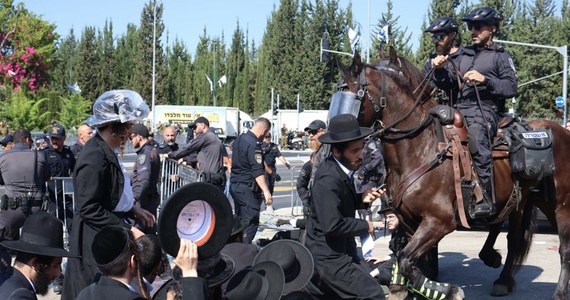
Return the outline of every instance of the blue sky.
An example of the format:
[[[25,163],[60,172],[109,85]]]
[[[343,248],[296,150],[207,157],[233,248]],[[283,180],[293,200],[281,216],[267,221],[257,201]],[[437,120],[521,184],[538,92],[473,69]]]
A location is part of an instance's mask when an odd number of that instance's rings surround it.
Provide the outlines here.
[[[257,46],[260,44],[268,18],[274,7],[278,5],[279,0],[163,0],[164,10],[163,20],[172,42],[176,36],[185,43],[191,53],[195,52],[196,45],[205,27],[209,36],[217,37],[224,33],[227,44],[229,48],[231,36],[239,19],[240,27],[249,30],[250,39],[254,39]],[[58,33],[63,36],[67,35],[70,29],[74,28],[78,37],[85,26],[94,26],[102,30],[106,19],[112,20],[114,27],[114,32],[117,36],[124,32],[128,23],[140,24],[140,14],[147,0],[25,0],[25,5],[29,10],[56,24]],[[412,35],[413,50],[419,43],[422,23],[426,17],[429,0],[393,0],[393,14],[400,17],[398,24],[402,26],[407,26]],[[386,0],[352,0],[354,20],[362,25],[362,37],[367,36],[369,20],[372,25],[376,24],[382,13],[386,11]],[[363,48],[367,48],[368,40],[364,38],[360,42]],[[341,7],[346,7],[351,0],[341,0]],[[562,0],[556,0],[558,15]],[[165,35],[161,42],[165,43]]]
[[[260,44],[268,18],[275,6],[279,5],[277,0],[163,0],[164,10],[163,20],[172,42],[176,36],[186,44],[190,52],[194,53],[197,42],[205,27],[209,36],[221,36],[223,30],[229,48],[229,41],[239,19],[240,27],[249,29],[250,40],[254,38],[256,45]],[[149,1],[139,0],[26,0],[24,2],[27,9],[39,15],[44,19],[56,24],[58,33],[63,36],[67,35],[73,26],[78,37],[85,26],[93,26],[102,29],[106,19],[112,20],[114,27],[114,34],[118,35],[124,32],[128,23],[140,24],[140,14],[144,5]],[[400,15],[399,25],[406,25],[413,34],[412,43],[418,44],[421,25],[425,17],[430,0],[401,1],[395,0],[394,5],[394,15]],[[386,9],[386,0],[352,0],[354,19],[362,25],[362,35],[366,36],[368,29],[368,5],[370,2],[370,22],[373,27]],[[345,8],[351,0],[341,0],[341,7]],[[361,44],[365,49],[368,41],[364,38]]]

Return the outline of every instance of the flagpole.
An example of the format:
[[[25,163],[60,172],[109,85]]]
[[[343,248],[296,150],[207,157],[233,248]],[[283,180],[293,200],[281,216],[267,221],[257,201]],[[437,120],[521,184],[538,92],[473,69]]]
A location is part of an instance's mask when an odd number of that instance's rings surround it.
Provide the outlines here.
[[[371,36],[370,23],[371,25],[370,18],[370,0],[368,0],[368,27],[367,50],[367,54],[366,59],[367,65],[370,61],[370,57],[371,41]]]

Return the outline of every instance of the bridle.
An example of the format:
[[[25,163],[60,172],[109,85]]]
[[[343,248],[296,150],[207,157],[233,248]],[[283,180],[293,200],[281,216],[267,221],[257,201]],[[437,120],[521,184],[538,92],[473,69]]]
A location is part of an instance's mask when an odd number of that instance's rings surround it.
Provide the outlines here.
[[[392,67],[387,64],[380,64],[376,66],[364,65],[358,76],[357,81],[352,82],[358,84],[358,91],[355,93],[345,90],[349,87],[344,78],[337,85],[337,92],[336,94],[340,92],[344,94],[344,99],[352,97],[360,104],[359,109],[365,96],[371,103],[376,115],[376,119],[380,120],[382,110],[386,107],[387,99],[386,93],[387,89],[387,72],[391,72],[399,76],[403,77],[402,71]],[[395,121],[387,125],[380,122],[371,137],[378,137],[384,140],[400,140],[414,135],[419,132],[433,121],[433,117],[427,115],[417,127],[406,129],[399,129],[395,127],[409,117],[415,110],[419,106],[424,103],[428,99],[422,99],[422,95],[429,84],[424,84],[422,90],[416,97],[414,106],[406,113]],[[378,71],[381,79],[380,94],[379,98],[374,97],[370,92],[368,88],[369,83],[365,74],[367,68]],[[428,76],[433,76],[433,70],[427,75]],[[423,80],[429,82],[431,78],[428,80]]]

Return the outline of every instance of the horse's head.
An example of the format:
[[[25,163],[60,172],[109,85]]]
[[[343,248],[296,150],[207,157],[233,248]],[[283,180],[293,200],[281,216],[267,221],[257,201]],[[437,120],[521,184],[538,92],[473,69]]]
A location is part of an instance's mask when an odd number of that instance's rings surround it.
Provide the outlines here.
[[[339,62],[339,68],[343,74],[341,79],[337,86],[337,92],[333,95],[329,111],[329,117],[342,113],[351,113],[357,117],[361,126],[371,127],[375,121],[380,119],[387,105],[387,101],[391,101],[395,104],[396,99],[405,95],[412,97],[412,88],[410,81],[415,82],[417,73],[406,72],[414,76],[405,77],[404,72],[409,68],[407,60],[397,57],[395,51],[391,51],[390,59],[383,58],[372,65],[362,63],[359,53],[356,51],[351,65],[344,65]]]

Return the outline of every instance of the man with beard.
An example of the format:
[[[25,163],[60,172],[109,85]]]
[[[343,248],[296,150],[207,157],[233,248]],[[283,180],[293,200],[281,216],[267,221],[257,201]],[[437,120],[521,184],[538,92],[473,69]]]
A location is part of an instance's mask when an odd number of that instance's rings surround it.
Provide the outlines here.
[[[453,71],[446,67],[447,58],[434,62],[437,74],[441,79],[436,84],[441,88],[458,86],[458,76],[464,84],[458,94],[457,107],[464,117],[466,121],[469,133],[469,148],[473,158],[473,163],[478,175],[478,183],[483,192],[483,198],[480,202],[475,204],[470,214],[472,218],[485,218],[495,213],[492,171],[492,145],[497,129],[499,114],[505,111],[505,99],[516,96],[518,79],[512,58],[502,45],[494,42],[493,38],[498,32],[500,23],[503,18],[496,10],[489,7],[481,7],[473,10],[462,18],[471,32],[473,45],[466,48],[456,60],[458,71]]]
[[[137,157],[133,171],[132,179],[131,183],[135,202],[140,204],[141,207],[157,217],[157,209],[160,203],[160,198],[157,186],[160,175],[160,158],[157,149],[150,144],[148,138],[149,132],[146,126],[142,124],[135,124],[132,128],[132,132],[130,138],[131,143],[136,150]],[[156,233],[156,226],[149,227],[145,226],[138,219],[135,226],[145,233]]]
[[[297,180],[296,186],[297,192],[302,202],[303,208],[303,212],[306,218],[310,213],[310,207],[309,203],[310,197],[309,183],[310,183],[313,165],[316,159],[316,154],[317,150],[321,147],[321,143],[317,139],[326,132],[326,124],[321,120],[316,119],[309,124],[304,130],[310,138],[309,145],[310,149],[314,151],[311,155],[309,160],[303,165]]]
[[[163,142],[159,144],[158,149],[159,154],[167,154],[170,152],[176,151],[179,149],[179,145],[176,142],[177,133],[175,128],[172,126],[168,126],[164,129],[163,134]]]
[[[50,282],[61,274],[61,267],[62,257],[69,257],[70,253],[63,248],[63,229],[62,222],[48,213],[44,212],[37,212],[28,217],[23,226],[21,236],[19,240],[11,241],[3,241],[0,245],[17,251],[14,266],[14,272],[12,276],[0,286],[0,299],[9,300],[32,300],[37,299],[36,294],[41,295],[47,294]]]
[[[424,32],[428,32],[432,34],[432,39],[435,45],[436,52],[434,54],[430,55],[425,64],[423,70],[424,75],[428,74],[432,68],[436,67],[437,69],[445,67],[454,72],[454,67],[452,64],[442,65],[441,62],[449,59],[455,62],[459,56],[465,51],[464,47],[460,45],[461,40],[458,34],[458,30],[459,26],[457,21],[453,18],[449,17],[441,17],[433,22]],[[442,104],[453,106],[456,102],[458,90],[458,86],[453,86],[447,89],[442,89],[443,93],[441,95],[439,102]],[[440,78],[439,72],[435,71],[432,81],[435,85]]]
[[[379,284],[366,272],[361,268],[354,237],[374,232],[372,221],[354,218],[356,209],[365,207],[383,195],[383,190],[370,189],[361,194],[356,193],[353,181],[353,174],[361,166],[363,157],[362,152],[364,144],[364,138],[372,133],[372,129],[359,126],[356,117],[350,114],[340,114],[331,119],[328,132],[319,137],[319,142],[331,145],[332,154],[321,163],[314,177],[314,184],[311,189],[312,196],[310,201],[311,213],[306,223],[306,237],[305,244],[313,255],[315,263],[316,278],[308,288],[312,295],[321,299],[386,299]]]

